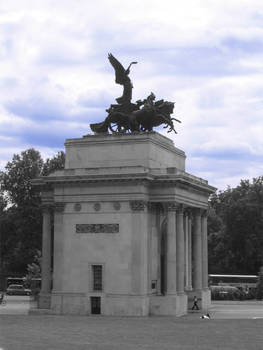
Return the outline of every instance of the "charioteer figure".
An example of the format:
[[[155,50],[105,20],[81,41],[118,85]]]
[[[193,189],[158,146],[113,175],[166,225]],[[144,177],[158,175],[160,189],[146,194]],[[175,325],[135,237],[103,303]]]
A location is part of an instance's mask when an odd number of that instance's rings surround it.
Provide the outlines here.
[[[174,131],[176,133],[174,128],[173,121],[181,122],[179,120],[171,117],[174,107],[174,103],[172,102],[164,101],[163,99],[155,102],[155,94],[152,92],[145,100],[139,100],[134,103],[131,102],[133,85],[129,77],[130,72],[130,68],[133,64],[137,64],[137,62],[131,62],[126,70],[121,63],[111,54],[108,54],[108,58],[115,71],[115,82],[118,84],[123,85],[123,96],[116,98],[117,104],[113,104],[105,111],[109,114],[102,123],[90,124],[91,130],[95,133],[108,133],[110,130],[112,133],[143,132],[152,131],[153,127],[156,127],[164,123],[164,129],[169,127],[168,132]]]

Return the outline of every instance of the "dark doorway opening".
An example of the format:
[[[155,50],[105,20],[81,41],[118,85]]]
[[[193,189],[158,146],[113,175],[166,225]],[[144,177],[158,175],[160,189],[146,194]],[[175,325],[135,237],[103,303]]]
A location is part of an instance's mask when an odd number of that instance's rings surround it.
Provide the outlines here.
[[[92,297],[90,298],[91,302],[91,314],[101,314],[101,297]]]

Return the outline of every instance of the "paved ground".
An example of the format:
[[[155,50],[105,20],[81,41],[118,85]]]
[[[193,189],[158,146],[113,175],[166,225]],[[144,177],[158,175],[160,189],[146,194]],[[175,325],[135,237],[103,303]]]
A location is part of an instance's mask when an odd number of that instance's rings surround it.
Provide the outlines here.
[[[257,318],[259,319],[263,319],[263,301],[244,301],[240,302],[226,301],[216,301],[218,302],[213,302],[210,311],[210,313],[214,319],[253,319]],[[263,350],[263,344],[262,347]]]
[[[30,306],[33,302],[29,300],[16,300],[12,297],[6,307],[0,307],[0,350],[107,350],[191,350],[207,350],[216,349],[263,350],[263,302],[234,303],[220,302],[213,304],[211,311],[212,319],[208,320],[200,319],[200,313],[192,313],[181,318],[165,317],[108,317],[94,316],[90,317],[76,316],[27,315]],[[13,314],[8,313],[12,308]],[[14,314],[15,308],[18,313]]]

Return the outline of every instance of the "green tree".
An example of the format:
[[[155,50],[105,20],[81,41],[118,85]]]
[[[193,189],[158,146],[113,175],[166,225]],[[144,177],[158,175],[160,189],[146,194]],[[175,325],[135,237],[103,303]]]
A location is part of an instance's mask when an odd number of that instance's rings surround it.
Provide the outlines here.
[[[31,180],[40,176],[43,166],[43,161],[39,152],[34,149],[29,149],[22,152],[21,155],[15,154],[11,162],[8,162],[5,168],[6,170],[5,172],[1,172],[0,176],[1,182],[1,189],[7,193],[9,198],[10,204],[17,206],[29,205],[35,204],[36,201],[39,201],[39,195],[36,189],[31,185]]]
[[[43,166],[41,175],[44,176],[46,176],[57,170],[63,169],[65,164],[65,153],[62,151],[58,152],[53,158],[49,159],[49,157],[44,164]]]
[[[2,203],[3,209],[0,218],[1,240],[1,256],[2,266],[4,270],[14,274],[26,274],[28,264],[33,262],[37,251],[41,249],[42,223],[42,218],[40,205],[41,203],[39,189],[33,186],[31,180],[42,175],[47,175],[54,171],[64,167],[65,156],[63,152],[59,152],[55,157],[43,161],[39,152],[33,149],[24,151],[19,155],[15,154],[11,162],[7,163],[5,172],[0,172],[0,182],[1,190],[5,195],[0,201],[0,208]]]
[[[250,184],[249,180],[242,180],[238,187],[231,189],[229,186],[226,191],[222,191],[212,196],[210,203],[212,210],[209,214],[208,237],[209,244],[210,264],[211,269],[209,271],[220,273],[255,274],[259,269],[263,262],[263,220],[262,216],[263,208],[263,177],[255,178]],[[214,225],[217,221],[217,226]]]

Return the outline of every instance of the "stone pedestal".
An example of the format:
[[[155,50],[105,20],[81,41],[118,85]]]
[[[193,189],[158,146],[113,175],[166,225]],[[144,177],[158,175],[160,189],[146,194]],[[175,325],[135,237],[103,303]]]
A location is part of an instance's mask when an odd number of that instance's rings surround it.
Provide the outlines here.
[[[49,309],[51,306],[51,295],[50,293],[46,293],[40,292],[38,298],[38,308],[41,309]]]
[[[187,297],[184,292],[187,280],[188,288],[191,283],[191,228],[189,228],[190,216],[185,227],[183,210],[206,209],[208,197],[214,190],[206,181],[185,172],[185,153],[174,146],[171,140],[155,132],[124,135],[95,135],[66,141],[66,168],[34,182],[50,192],[54,218],[53,287],[51,294],[51,309],[58,314],[74,314],[131,315],[135,316],[156,315],[170,315],[181,316],[187,312]],[[50,218],[44,211],[43,238],[43,276],[39,307],[50,307],[49,299],[51,272],[50,266],[51,256],[49,240],[51,236]],[[202,289],[202,268],[205,262],[200,260],[200,250],[202,246],[201,225],[196,221],[198,227],[194,232],[194,243],[195,269],[198,279],[194,276],[195,286]],[[204,236],[206,231],[202,230]]]

